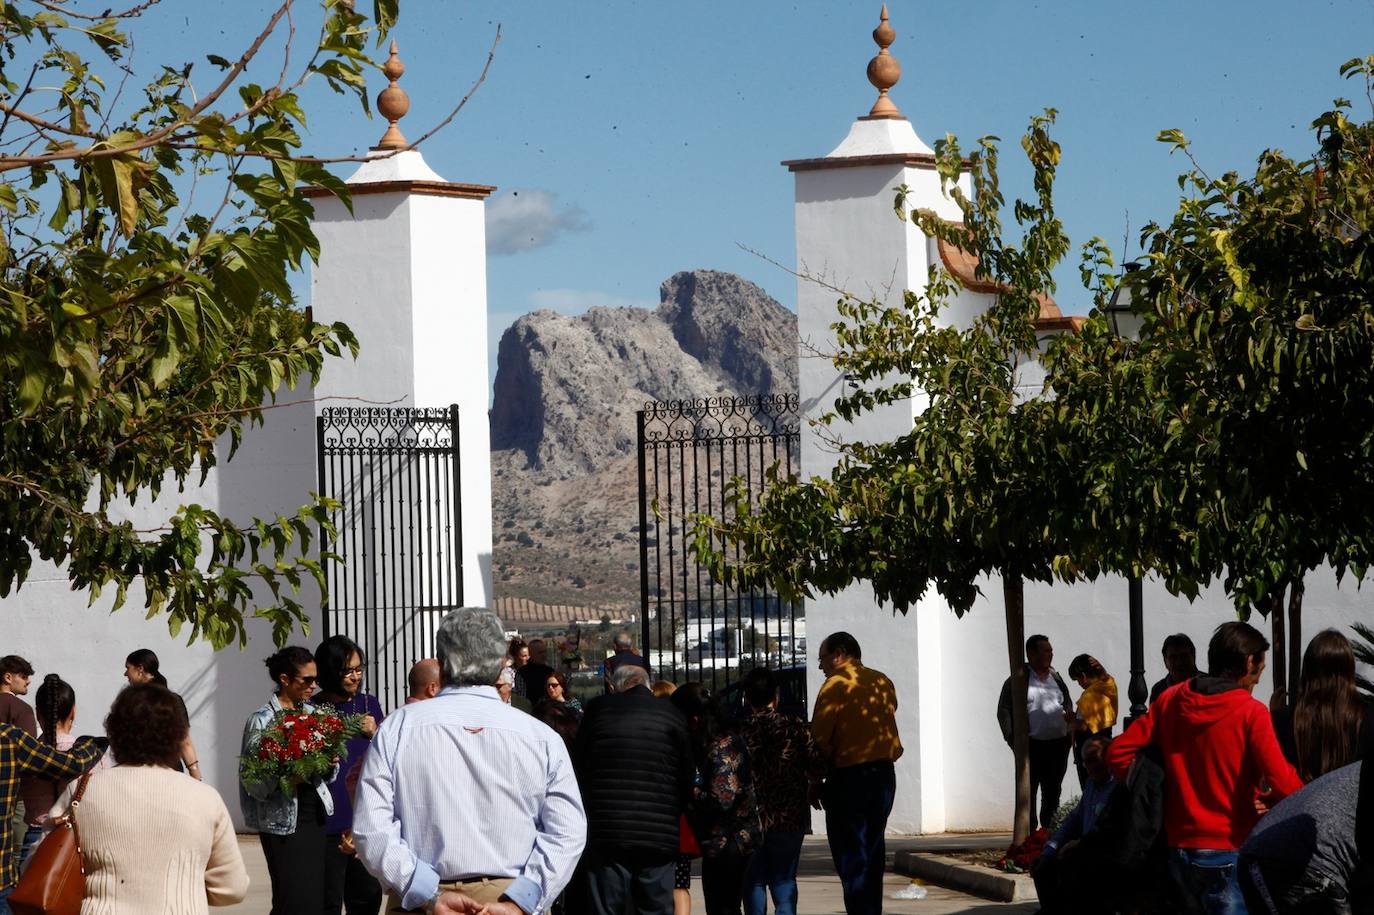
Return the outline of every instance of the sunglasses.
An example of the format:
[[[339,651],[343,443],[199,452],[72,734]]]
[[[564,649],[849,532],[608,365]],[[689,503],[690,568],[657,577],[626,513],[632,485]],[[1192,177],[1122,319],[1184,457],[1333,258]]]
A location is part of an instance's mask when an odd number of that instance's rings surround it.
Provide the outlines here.
[[[309,676],[299,677],[293,677],[293,680],[299,681],[307,686],[311,686],[315,685],[317,681],[317,677],[313,675]]]

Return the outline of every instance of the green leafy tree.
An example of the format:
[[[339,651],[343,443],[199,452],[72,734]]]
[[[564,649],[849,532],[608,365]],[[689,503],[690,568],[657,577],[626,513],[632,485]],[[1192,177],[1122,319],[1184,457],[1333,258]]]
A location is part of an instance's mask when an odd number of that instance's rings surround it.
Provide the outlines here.
[[[73,1],[32,0],[0,5],[0,377],[0,596],[22,586],[35,558],[55,563],[94,601],[107,588],[120,607],[131,584],[141,581],[149,617],[165,613],[170,629],[221,646],[246,640],[245,613],[270,620],[278,643],[307,618],[297,598],[304,577],[326,584],[309,547],[314,526],[327,526],[330,501],[318,498],[276,517],[239,523],[200,505],[186,504],[153,530],[139,530],[110,511],[116,500],[155,497],[168,479],[180,486],[216,465],[216,442],[227,435],[233,450],[279,389],[318,378],[326,357],[357,350],[347,326],[315,323],[296,309],[288,275],[319,252],[302,186],[325,187],[347,201],[347,188],[319,160],[300,153],[305,117],[297,92],[308,78],[355,97],[366,111],[371,41],[380,42],[396,19],[397,0],[377,0],[368,18],[346,0],[321,0],[314,46],[292,57],[300,14],[289,0],[278,6],[247,50],[232,57],[209,55],[210,79],[201,81],[202,66],[163,67],[142,92],[127,91],[129,30],[156,0],[119,12],[83,13]],[[278,73],[263,49],[274,41],[282,60],[279,78],[269,86],[247,81],[247,71]],[[258,606],[254,583],[263,583],[271,597]]]
[[[1374,127],[1349,119],[1350,102],[1341,100],[1314,121],[1317,154],[1298,161],[1272,149],[1261,155],[1253,176],[1210,176],[1197,164],[1182,133],[1165,130],[1159,139],[1189,156],[1192,167],[1179,180],[1184,193],[1172,220],[1144,228],[1145,264],[1128,278],[1144,324],[1139,343],[1113,341],[1100,317],[1050,353],[1049,371],[1062,408],[1075,419],[1060,430],[1083,455],[1088,511],[1116,519],[1083,544],[1104,566],[1124,573],[1156,570],[1173,592],[1195,597],[1202,584],[1218,579],[1243,615],[1258,608],[1274,625],[1275,686],[1295,685],[1300,674],[1302,585],[1307,573],[1329,562],[1339,575],[1363,576],[1369,564],[1374,483],[1370,470],[1374,417],[1374,266],[1369,229],[1374,197]],[[1369,97],[1373,57],[1347,62],[1341,72],[1362,82]],[[1090,263],[1111,267],[1097,242]],[[1098,289],[1109,292],[1112,280],[1097,270]]]
[[[890,442],[837,442],[842,457],[828,478],[783,478],[775,467],[757,505],[741,485],[730,488],[728,521],[697,517],[693,548],[718,578],[742,588],[766,580],[788,599],[838,591],[861,579],[871,583],[877,598],[905,613],[932,585],[960,616],[973,605],[983,576],[997,574],[1002,582],[1010,673],[1018,696],[1026,696],[1023,583],[1079,574],[1063,561],[1060,516],[1073,500],[1063,498],[1066,475],[1044,429],[1056,417],[1052,402],[1018,392],[1019,370],[1038,348],[1035,325],[1043,296],[1055,290],[1052,272],[1069,247],[1052,207],[1052,188],[1061,150],[1049,133],[1054,111],[1033,119],[1021,145],[1034,170],[1035,197],[1012,204],[1021,241],[1012,244],[1004,236],[996,138],[985,138],[966,160],[952,136],[937,144],[941,179],[963,214],[962,224],[947,223],[928,211],[908,211],[903,195],[896,203],[899,216],[915,220],[923,231],[979,255],[978,275],[1001,289],[994,304],[966,330],[939,324],[940,312],[956,289],[952,276],[932,270],[926,290],[908,291],[898,308],[847,298],[840,301],[833,364],[857,386],[818,421],[826,426],[911,397],[926,402],[909,432]],[[1029,831],[1028,726],[1025,701],[1015,703],[1014,742],[1017,800],[1013,841],[1023,842]],[[975,195],[965,196],[955,181],[967,169]]]
[[[1267,151],[1252,178],[1207,176],[1196,164],[1179,181],[1184,193],[1173,221],[1145,228],[1146,264],[1128,278],[1145,325],[1139,342],[1117,338],[1102,311],[1117,284],[1112,254],[1099,238],[1083,246],[1083,279],[1100,307],[1077,334],[1057,338],[1047,346],[1045,389],[1017,395],[1017,363],[1034,349],[1036,294],[1054,289],[1048,273],[1068,248],[1050,199],[1058,151],[1037,119],[1023,142],[1035,171],[1036,200],[1013,205],[1023,240],[1011,245],[1002,236],[995,145],[985,140],[967,163],[977,196],[959,200],[964,225],[952,227],[925,213],[910,214],[925,231],[977,254],[980,275],[1000,288],[995,305],[967,331],[938,326],[937,316],[950,291],[950,278],[932,272],[927,289],[896,307],[842,300],[834,364],[865,387],[837,401],[827,424],[916,393],[930,401],[909,432],[892,442],[846,444],[831,476],[804,481],[772,473],[767,493],[755,504],[737,487],[725,521],[698,517],[694,547],[719,578],[743,586],[766,580],[788,597],[835,592],[861,579],[903,612],[932,585],[959,614],[971,607],[981,576],[997,573],[1003,582],[1008,656],[1018,695],[1024,695],[1022,581],[1076,580],[1111,572],[1134,577],[1157,573],[1171,592],[1192,599],[1210,582],[1220,581],[1243,615],[1256,607],[1280,620],[1286,591],[1291,622],[1301,619],[1302,578],[1322,563],[1361,578],[1369,567],[1374,423],[1374,316],[1370,310],[1374,127],[1348,119],[1349,102],[1341,102],[1314,122],[1320,152],[1306,161]],[[1027,834],[1024,703],[1017,702],[1015,841]],[[962,166],[949,139],[940,146],[942,175],[950,180]],[[1370,85],[1374,58],[1349,62],[1344,72]],[[1169,130],[1160,138],[1186,151],[1185,138]]]

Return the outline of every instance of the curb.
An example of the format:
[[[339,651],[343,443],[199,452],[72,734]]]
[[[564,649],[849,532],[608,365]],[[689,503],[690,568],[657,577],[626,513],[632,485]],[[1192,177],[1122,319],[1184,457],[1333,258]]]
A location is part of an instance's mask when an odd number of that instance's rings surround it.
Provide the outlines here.
[[[966,864],[956,859],[934,854],[904,850],[896,853],[893,868],[895,872],[911,877],[919,878],[933,884],[999,902],[1034,901],[1038,898],[1030,875],[998,873],[989,869]]]

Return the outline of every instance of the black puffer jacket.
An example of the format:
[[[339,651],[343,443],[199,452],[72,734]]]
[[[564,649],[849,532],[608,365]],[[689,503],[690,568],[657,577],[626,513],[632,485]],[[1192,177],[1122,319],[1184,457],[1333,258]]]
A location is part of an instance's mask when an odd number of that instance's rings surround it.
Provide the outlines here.
[[[690,795],[694,773],[687,720],[670,702],[656,698],[646,687],[636,686],[625,693],[600,696],[590,702],[577,735],[575,764],[588,824],[588,851],[635,852],[645,856],[669,858],[678,854],[680,816]]]

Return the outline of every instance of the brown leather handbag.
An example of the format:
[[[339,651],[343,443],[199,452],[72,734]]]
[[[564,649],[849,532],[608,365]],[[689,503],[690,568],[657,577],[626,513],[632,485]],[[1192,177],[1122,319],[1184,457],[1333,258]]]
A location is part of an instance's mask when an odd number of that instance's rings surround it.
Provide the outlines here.
[[[91,774],[90,770],[81,776],[68,813],[56,819],[56,828],[40,842],[8,901],[14,915],[79,915],[85,893],[84,868],[76,814]]]

